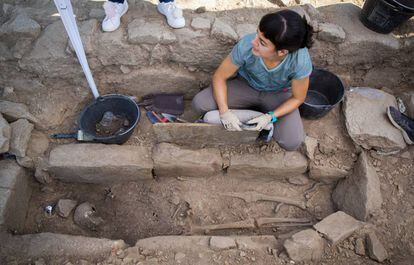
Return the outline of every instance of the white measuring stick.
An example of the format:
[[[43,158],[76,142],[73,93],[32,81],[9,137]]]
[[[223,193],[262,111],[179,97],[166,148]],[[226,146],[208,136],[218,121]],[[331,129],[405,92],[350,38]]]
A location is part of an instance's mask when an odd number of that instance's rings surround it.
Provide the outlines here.
[[[87,60],[83,46],[78,29],[75,19],[72,6],[70,0],[54,0],[55,4],[57,8],[70,40],[75,51],[84,73],[88,82],[90,88],[95,98],[99,98],[99,94],[90,69]]]

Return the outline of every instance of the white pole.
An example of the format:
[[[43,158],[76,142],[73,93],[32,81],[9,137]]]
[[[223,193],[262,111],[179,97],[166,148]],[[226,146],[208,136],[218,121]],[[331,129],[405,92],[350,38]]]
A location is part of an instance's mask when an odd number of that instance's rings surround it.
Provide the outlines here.
[[[99,94],[90,69],[87,60],[82,43],[78,29],[70,0],[54,0],[55,4],[57,8],[70,40],[75,51],[84,73],[88,82],[90,88],[95,98],[99,98]]]

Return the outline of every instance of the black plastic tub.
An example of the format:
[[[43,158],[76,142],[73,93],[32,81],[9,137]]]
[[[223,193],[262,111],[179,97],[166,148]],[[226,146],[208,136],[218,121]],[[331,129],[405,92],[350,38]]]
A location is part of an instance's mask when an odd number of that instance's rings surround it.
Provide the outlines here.
[[[309,119],[316,119],[320,118],[324,116],[334,107],[343,100],[345,88],[343,83],[339,77],[332,73],[326,70],[313,68],[314,69],[310,77],[310,83],[307,95],[305,101],[299,108],[302,117]]]
[[[391,32],[397,27],[409,19],[414,15],[414,0],[366,0],[363,7],[361,11],[360,19],[363,24],[368,28],[378,33],[387,34]]]
[[[140,118],[140,110],[135,101],[124,95],[110,94],[98,98],[85,108],[81,114],[79,122],[79,126],[81,131],[96,142],[111,144],[122,144],[126,142],[132,134]],[[105,112],[109,111],[116,115],[124,116],[128,121],[129,125],[123,132],[108,136],[100,136],[96,134],[96,124],[100,122]]]

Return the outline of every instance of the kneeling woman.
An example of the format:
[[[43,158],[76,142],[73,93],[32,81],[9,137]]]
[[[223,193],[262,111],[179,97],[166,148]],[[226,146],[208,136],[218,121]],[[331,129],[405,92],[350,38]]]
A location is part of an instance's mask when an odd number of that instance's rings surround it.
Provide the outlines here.
[[[290,10],[284,10],[278,12],[265,15],[261,20],[256,34],[250,34],[243,37],[233,49],[230,55],[226,57],[213,75],[212,86],[205,89],[198,93],[193,100],[193,108],[202,113],[214,110],[218,110],[221,122],[226,129],[240,131],[242,122],[256,125],[248,129],[259,131],[273,123],[274,127],[274,132],[273,136],[280,146],[287,150],[296,150],[304,140],[305,134],[298,108],[305,100],[309,84],[309,77],[312,71],[312,64],[308,50],[312,43],[312,27],[308,25],[305,19],[295,12]],[[254,109],[263,113],[254,118],[250,117],[247,122],[232,109]]]

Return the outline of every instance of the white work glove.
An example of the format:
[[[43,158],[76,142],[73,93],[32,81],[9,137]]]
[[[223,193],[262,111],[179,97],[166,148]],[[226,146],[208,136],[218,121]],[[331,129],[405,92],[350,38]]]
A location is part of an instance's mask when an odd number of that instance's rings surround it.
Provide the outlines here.
[[[258,131],[260,131],[264,129],[272,120],[272,116],[269,114],[263,114],[246,122],[246,124],[257,124],[255,127],[251,128],[245,128],[245,130]]]
[[[226,130],[231,131],[242,131],[241,127],[239,126],[242,124],[238,117],[232,112],[229,110],[222,114],[220,114],[220,118],[221,122]]]

